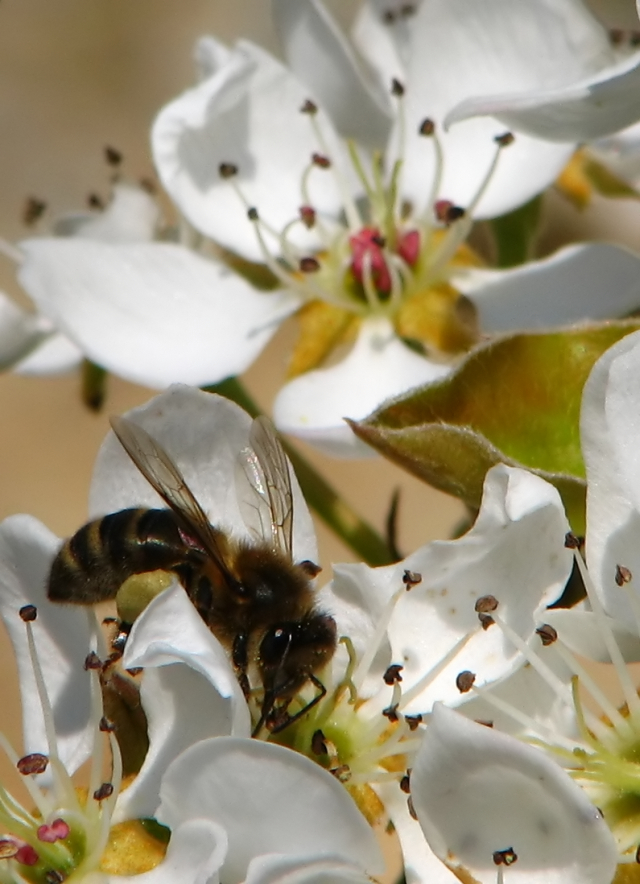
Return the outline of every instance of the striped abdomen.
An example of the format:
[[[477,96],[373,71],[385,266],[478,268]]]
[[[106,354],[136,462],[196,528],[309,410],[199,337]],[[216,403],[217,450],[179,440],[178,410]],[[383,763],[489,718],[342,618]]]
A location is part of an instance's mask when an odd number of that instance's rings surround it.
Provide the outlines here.
[[[51,601],[81,604],[92,604],[114,598],[125,580],[134,574],[158,570],[188,569],[190,561],[194,567],[202,562],[203,553],[186,544],[181,535],[178,521],[173,512],[167,509],[149,509],[138,508],[123,510],[89,522],[64,543],[53,562],[49,578],[48,596]]]

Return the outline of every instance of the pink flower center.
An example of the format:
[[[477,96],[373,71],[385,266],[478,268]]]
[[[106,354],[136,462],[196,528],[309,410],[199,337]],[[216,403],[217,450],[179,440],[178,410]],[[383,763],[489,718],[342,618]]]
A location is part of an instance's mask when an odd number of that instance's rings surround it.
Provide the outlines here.
[[[351,268],[356,280],[362,284],[368,274],[376,290],[382,294],[388,294],[392,287],[392,279],[388,264],[386,242],[379,229],[372,227],[364,227],[356,234],[350,236],[349,241],[352,255]],[[420,244],[420,235],[418,230],[412,230],[400,235],[394,252],[409,266],[414,266],[419,256]]]

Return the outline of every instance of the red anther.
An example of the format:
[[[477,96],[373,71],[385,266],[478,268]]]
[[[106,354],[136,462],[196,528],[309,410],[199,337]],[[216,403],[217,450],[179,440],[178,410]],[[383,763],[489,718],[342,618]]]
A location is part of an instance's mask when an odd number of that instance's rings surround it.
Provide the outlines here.
[[[44,772],[48,765],[49,760],[46,755],[39,753],[33,753],[19,759],[16,766],[20,774],[24,775],[37,774]]]
[[[19,609],[19,615],[24,622],[31,622],[36,620],[37,616],[37,610],[36,606],[32,605],[26,605]]]
[[[375,228],[366,227],[349,238],[353,256],[351,265],[354,275],[359,283],[363,282],[365,256],[367,256],[372,280],[377,291],[386,295],[391,289],[391,278],[380,243],[384,241],[379,231]]]
[[[28,844],[23,844],[18,850],[14,858],[18,862],[27,866],[35,866],[39,861],[39,856],[33,847]]]
[[[317,113],[318,109],[317,105],[311,99],[306,99],[303,103],[300,109],[301,113],[312,115],[314,115]]]
[[[420,234],[418,230],[411,230],[401,236],[398,243],[397,252],[410,267],[414,266],[418,259],[420,251]]]
[[[41,842],[54,843],[59,840],[64,840],[69,836],[70,829],[67,823],[63,820],[58,818],[49,825],[41,825],[37,830],[37,837]]]
[[[303,257],[299,262],[299,268],[301,272],[306,273],[312,273],[320,271],[320,264],[318,260],[311,256]]]
[[[455,205],[450,200],[446,200],[437,200],[434,206],[434,212],[437,220],[448,225],[462,217],[465,213],[463,208]]]
[[[312,207],[307,205],[302,205],[299,209],[300,218],[304,225],[309,229],[313,228],[315,224],[316,218],[316,212]]]
[[[331,165],[331,160],[327,157],[319,153],[312,153],[312,160],[313,164],[321,168],[329,168]]]

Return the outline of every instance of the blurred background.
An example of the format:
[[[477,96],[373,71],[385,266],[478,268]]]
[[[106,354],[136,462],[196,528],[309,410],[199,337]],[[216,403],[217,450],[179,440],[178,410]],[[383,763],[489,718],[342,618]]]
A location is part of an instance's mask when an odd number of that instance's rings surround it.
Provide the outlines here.
[[[107,144],[124,155],[123,173],[130,178],[153,176],[147,136],[157,109],[193,82],[192,47],[197,37],[208,32],[231,43],[240,35],[277,51],[267,0],[1,0],[0,15],[0,236],[14,243],[29,233],[20,219],[27,196],[46,201],[50,216],[85,207],[88,193],[108,194],[108,170],[102,153]],[[86,520],[86,502],[94,457],[107,429],[107,416],[143,403],[153,392],[110,378],[105,412],[92,414],[80,402],[78,377],[29,378],[0,374],[0,518],[22,511],[36,515],[61,537],[71,534]],[[462,507],[377,458],[345,463],[304,451],[353,506],[381,530],[393,490],[400,487],[399,545],[406,553],[436,537],[447,537],[463,514]],[[577,236],[612,239],[640,247],[638,206],[598,202],[581,215],[552,193],[547,201],[542,249],[548,251]],[[280,381],[292,328],[284,328],[246,378],[247,386],[266,411]],[[17,745],[19,738],[11,657],[3,640],[0,649],[3,670],[0,726]],[[597,8],[613,26],[639,28],[633,0],[601,0]],[[321,559],[327,574],[329,562],[352,559],[352,554],[320,526]],[[0,255],[0,288],[20,300],[11,262]],[[355,0],[340,0],[328,4],[346,26],[356,7]]]

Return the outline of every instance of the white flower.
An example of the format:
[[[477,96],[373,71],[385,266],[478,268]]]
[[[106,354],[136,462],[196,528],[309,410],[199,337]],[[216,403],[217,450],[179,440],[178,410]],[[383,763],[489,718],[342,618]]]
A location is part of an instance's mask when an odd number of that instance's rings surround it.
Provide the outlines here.
[[[407,5],[365,4],[356,26],[356,41],[376,72],[370,77],[319,1],[275,0],[272,11],[290,69],[248,41],[229,49],[209,37],[197,45],[201,82],[161,110],[153,129],[153,150],[160,177],[182,213],[203,234],[247,258],[267,263],[278,288],[260,291],[203,245],[200,254],[171,242],[26,240],[20,279],[44,316],[91,360],[130,379],[160,388],[175,380],[202,385],[242,372],[256,357],[282,320],[299,308],[304,331],[292,367],[298,375],[280,391],[274,411],[278,426],[342,455],[365,452],[342,418],[362,418],[388,397],[443,376],[477,337],[472,308],[458,293],[467,291],[488,331],[603,316],[598,296],[604,286],[613,293],[605,314],[622,314],[637,305],[637,258],[613,247],[581,247],[514,274],[461,273],[467,258],[459,251],[475,217],[492,216],[516,207],[553,181],[581,136],[573,134],[560,144],[524,135],[503,150],[494,140],[505,133],[502,122],[473,119],[442,129],[460,102],[474,95],[492,95],[507,80],[517,92],[569,86],[595,73],[605,80],[615,57],[603,30],[578,2],[532,2],[524,11],[503,0],[423,3],[412,16]],[[550,289],[549,281],[568,287],[568,295],[530,307]],[[351,353],[329,368],[319,366],[333,353],[357,337]],[[125,207],[118,214],[119,229],[140,229],[127,219],[138,211]],[[83,237],[101,235],[98,222],[84,227]],[[407,346],[407,338],[420,343],[422,354]],[[390,76],[399,80],[389,96]]]

